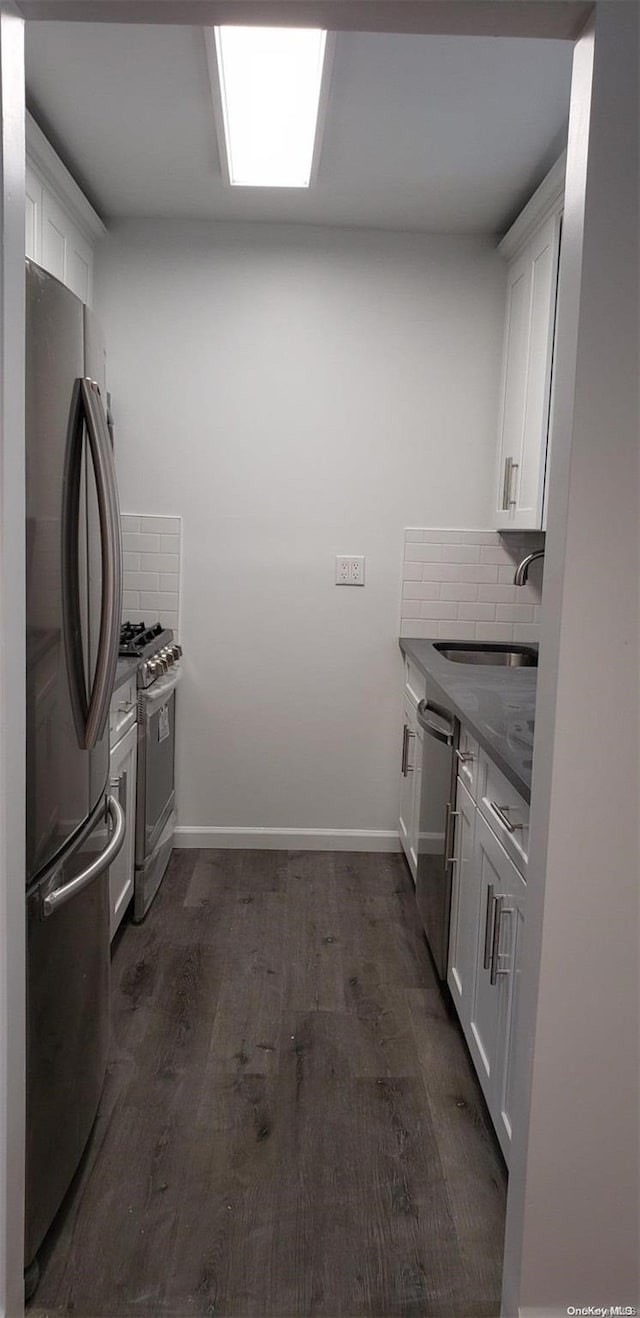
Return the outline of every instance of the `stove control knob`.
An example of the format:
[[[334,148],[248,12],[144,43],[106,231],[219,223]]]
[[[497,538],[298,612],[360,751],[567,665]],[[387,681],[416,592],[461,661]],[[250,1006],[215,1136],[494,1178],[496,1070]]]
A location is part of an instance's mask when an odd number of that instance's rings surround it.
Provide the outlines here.
[[[176,659],[181,659],[183,652],[183,647],[178,643],[173,644],[173,649]]]

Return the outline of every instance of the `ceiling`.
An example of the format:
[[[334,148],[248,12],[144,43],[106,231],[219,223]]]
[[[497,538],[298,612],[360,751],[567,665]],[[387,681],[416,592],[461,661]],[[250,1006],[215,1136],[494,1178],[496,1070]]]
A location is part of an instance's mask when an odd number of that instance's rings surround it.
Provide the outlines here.
[[[26,65],[29,108],[103,218],[146,216],[181,219],[276,221],[449,233],[503,233],[562,149],[566,137],[572,53],[571,43],[550,40],[338,33],[318,177],[310,190],[230,188],[221,176],[203,31],[195,27],[38,22],[27,24]]]

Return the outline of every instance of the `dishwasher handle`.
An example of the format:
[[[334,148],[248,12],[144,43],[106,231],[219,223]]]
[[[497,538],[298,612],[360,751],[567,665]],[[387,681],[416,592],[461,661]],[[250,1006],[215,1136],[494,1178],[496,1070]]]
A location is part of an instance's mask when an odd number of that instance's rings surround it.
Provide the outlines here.
[[[420,725],[427,734],[449,746],[453,746],[455,735],[455,721],[449,711],[433,702],[424,699],[419,702],[417,709],[417,718]],[[433,716],[441,722],[434,722]]]

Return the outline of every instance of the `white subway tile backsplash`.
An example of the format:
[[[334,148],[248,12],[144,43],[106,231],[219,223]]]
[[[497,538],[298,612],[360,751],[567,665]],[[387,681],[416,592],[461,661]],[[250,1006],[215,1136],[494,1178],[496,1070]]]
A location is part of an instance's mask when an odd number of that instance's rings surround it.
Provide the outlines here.
[[[167,572],[176,573],[179,571],[179,555],[165,554],[159,553],[143,553],[141,556],[141,571],[148,571]]]
[[[513,640],[522,642],[533,641],[537,641],[539,637],[539,624],[535,623],[518,623],[513,626]]]
[[[498,545],[500,542],[500,537],[498,532],[484,531],[465,531],[456,533],[459,537],[461,543],[477,544],[481,546],[492,545]]]
[[[417,544],[413,543],[409,548],[411,561],[416,561],[424,563],[431,562],[435,562],[441,560],[443,556],[443,546],[431,543]]]
[[[440,598],[440,584],[436,582],[419,582],[409,581],[404,583],[403,588],[403,597],[407,600],[434,600]]]
[[[480,561],[484,563],[489,563],[498,565],[508,567],[513,577],[514,567],[510,566],[512,562],[511,558],[503,547],[499,545],[493,546],[482,546],[480,549]]]
[[[476,639],[481,640],[491,640],[502,641],[512,639],[510,624],[485,622],[476,622]]]
[[[528,623],[533,622],[533,606],[516,604],[508,605],[498,604],[496,607],[496,620],[514,623]]]
[[[423,575],[424,580],[457,581],[468,583],[488,583],[497,581],[497,568],[491,565],[473,564],[436,563],[438,564],[424,564]]]
[[[440,587],[440,599],[448,601],[457,601],[472,602],[477,600],[479,588],[477,584],[457,582],[443,582]]]
[[[144,515],[141,520],[144,521],[145,529],[151,532],[179,536],[180,532],[180,517],[170,517],[150,516]]]
[[[438,624],[432,620],[416,620],[410,619],[401,624],[401,635],[410,637],[428,639],[433,637]]]
[[[127,615],[127,620],[134,622],[143,622],[148,626],[158,621],[157,611],[147,610],[131,609]]]
[[[179,632],[179,599],[181,536],[181,519],[177,517],[164,517],[142,514],[127,514],[122,516],[124,589],[123,594],[123,618],[134,622],[143,621],[148,625],[158,622]]]
[[[159,577],[157,573],[149,572],[125,572],[125,589],[130,591],[134,590],[151,591],[158,591],[159,587]]]
[[[479,586],[478,597],[479,601],[483,601],[503,604],[516,602],[519,588],[512,585],[505,585],[498,583],[491,586]]]
[[[178,604],[178,596],[171,594],[162,592],[146,593],[141,592],[140,597],[140,604],[141,608],[145,608],[171,611],[176,612]]]
[[[460,603],[458,606],[458,618],[462,621],[496,621],[496,605],[489,603]]]
[[[475,640],[475,624],[472,622],[460,622],[440,621],[437,625],[437,634],[439,638],[455,640]]]
[[[440,528],[409,528],[405,533],[401,614],[401,635],[469,640],[537,640],[541,592],[541,575],[532,571],[526,586],[521,589],[514,584],[515,567],[531,549],[544,546],[542,535],[503,537],[498,532]]]
[[[421,616],[426,619],[443,620],[456,620],[458,616],[458,605],[451,603],[429,602],[423,602],[421,606]]]
[[[451,544],[444,547],[442,555],[442,561],[445,562],[469,564],[479,563],[481,551],[479,546],[470,544],[456,545]]]
[[[179,588],[179,578],[177,574],[172,573],[170,574],[160,574],[159,579],[159,587],[160,591],[178,594]]]
[[[155,535],[139,533],[129,533],[125,532],[122,537],[123,541],[123,550],[131,552],[154,552],[159,551],[160,545],[160,539],[159,535]]]
[[[463,533],[456,530],[434,528],[422,531],[422,538],[425,543],[450,544],[457,544],[463,542]]]

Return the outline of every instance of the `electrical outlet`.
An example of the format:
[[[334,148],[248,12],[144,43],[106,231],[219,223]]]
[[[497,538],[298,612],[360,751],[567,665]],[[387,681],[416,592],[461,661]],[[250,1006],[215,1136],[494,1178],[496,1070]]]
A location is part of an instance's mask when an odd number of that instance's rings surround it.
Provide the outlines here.
[[[336,556],[335,581],[335,585],[350,585],[350,558],[346,556]]]
[[[336,556],[335,585],[364,586],[365,564],[364,556],[342,556]]]
[[[356,586],[364,586],[365,582],[365,560],[364,556],[354,556],[350,558],[350,584]]]

